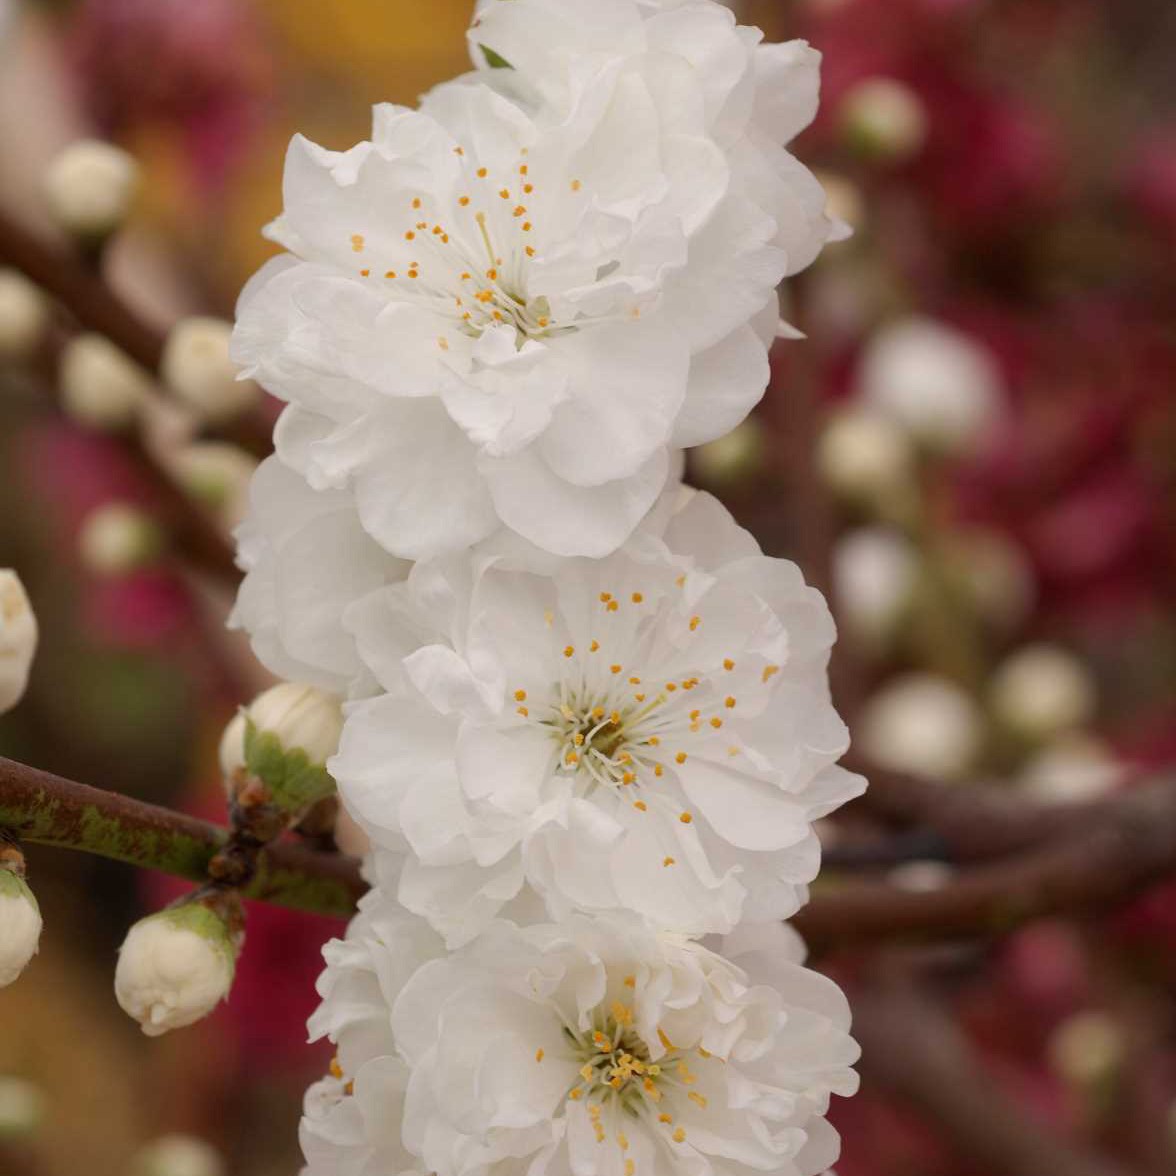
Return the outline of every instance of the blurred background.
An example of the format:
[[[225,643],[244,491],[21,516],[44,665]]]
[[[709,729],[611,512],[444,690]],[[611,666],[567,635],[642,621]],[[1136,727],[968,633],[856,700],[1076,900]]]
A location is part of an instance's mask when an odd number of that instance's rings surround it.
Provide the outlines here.
[[[1043,805],[1103,797],[1176,760],[1176,7],[1146,0],[751,0],[731,6],[774,39],[805,37],[825,53],[823,112],[795,149],[824,178],[833,210],[856,228],[792,288],[789,314],[809,340],[780,346],[764,405],[738,432],[691,455],[691,480],[717,493],[771,553],[793,557],[833,598],[844,641],[834,685],[861,760],[952,787],[994,781]],[[293,131],[338,149],[366,136],[371,102],[404,101],[462,69],[470,0],[95,0],[0,3],[0,209],[46,240],[61,240],[42,195],[46,168],[67,143],[88,135],[126,147],[143,169],[133,217],[102,258],[108,281],[160,330],[193,312],[229,317],[238,288],[270,251],[258,229],[279,210],[282,155]],[[0,723],[0,753],[96,785],[222,819],[215,741],[234,707],[265,683],[247,651],[221,631],[228,598],[172,559],[151,483],[124,444],[55,408],[53,362],[23,353],[0,323],[0,565],[19,568],[40,617],[43,640],[27,701]],[[32,846],[27,856],[47,922],[40,955],[22,982],[0,992],[0,1170],[6,1176],[106,1176],[146,1170],[143,1147],[174,1131],[209,1140],[230,1176],[289,1176],[298,1169],[296,1127],[301,1093],[330,1055],[303,1043],[321,945],[338,923],[255,908],[233,998],[209,1023],[149,1043],[117,1008],[110,990],[115,951],[130,921],[178,892],[170,882],[92,858]],[[991,944],[953,946],[937,961],[952,1023],[988,1082],[1053,1135],[1109,1157],[1139,1176],[1176,1171],[1176,884],[1101,922],[1041,922]],[[869,1073],[862,1096],[836,1110],[846,1143],[839,1176],[1003,1176]],[[212,445],[163,413],[155,443],[205,455],[180,469],[182,483],[231,527],[252,460],[231,431]],[[952,867],[914,860],[888,875],[912,889],[940,886]],[[830,848],[853,834],[852,825],[825,830]],[[869,961],[838,976],[852,986]]]

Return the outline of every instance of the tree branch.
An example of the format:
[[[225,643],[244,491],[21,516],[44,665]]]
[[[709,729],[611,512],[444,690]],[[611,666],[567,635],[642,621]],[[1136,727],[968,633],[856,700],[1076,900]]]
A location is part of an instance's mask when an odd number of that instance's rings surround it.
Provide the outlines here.
[[[1083,822],[1055,840],[1011,858],[963,871],[939,890],[915,893],[877,882],[855,883],[818,893],[793,922],[815,953],[872,943],[999,935],[1033,920],[1063,913],[1098,912],[1122,903],[1157,882],[1176,875],[1176,778],[1168,778],[1126,793],[1112,804],[1098,805],[1098,820]]]
[[[889,986],[854,994],[854,1034],[863,1048],[862,1075],[916,1110],[933,1129],[956,1144],[957,1151],[980,1169],[1012,1176],[1128,1176],[1128,1170],[1111,1159],[1081,1151],[1051,1136],[999,1090],[999,1084],[987,1080],[967,1041],[950,1018],[928,994],[906,987]]]
[[[228,842],[227,830],[198,819],[118,794],[86,786],[0,757],[0,823],[26,841],[82,851],[199,882],[206,882],[209,860]],[[244,897],[302,910],[347,917],[366,888],[354,858],[312,851],[292,841],[272,845],[259,855],[256,874],[242,892]]]

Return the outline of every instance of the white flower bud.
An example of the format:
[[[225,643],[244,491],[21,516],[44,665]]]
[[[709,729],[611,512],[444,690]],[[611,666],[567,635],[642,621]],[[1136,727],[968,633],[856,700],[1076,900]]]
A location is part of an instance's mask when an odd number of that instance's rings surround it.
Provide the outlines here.
[[[150,564],[158,557],[164,546],[163,534],[157,523],[141,509],[125,503],[110,503],[94,510],[87,516],[79,536],[79,550],[84,565],[96,574],[113,576],[124,575]]]
[[[951,681],[933,674],[913,673],[896,679],[884,687],[866,704],[859,725],[859,745],[866,756],[880,767],[940,780],[957,780],[973,765],[981,748],[984,732],[982,716],[973,699]]]
[[[63,408],[73,419],[90,428],[112,431],[125,429],[135,422],[140,408],[150,393],[151,383],[147,373],[102,335],[87,332],[70,340],[62,355],[59,377]]]
[[[0,714],[5,713],[17,705],[25,692],[38,641],[38,625],[28,597],[17,574],[12,569],[0,569]]]
[[[44,1122],[46,1111],[46,1100],[43,1091],[31,1081],[9,1075],[0,1076],[0,1141],[27,1138],[35,1134]]]
[[[174,457],[176,476],[189,495],[217,513],[228,528],[235,527],[243,515],[247,502],[249,485],[258,463],[252,455],[232,444],[217,442],[189,444]]]
[[[1123,1029],[1113,1018],[1103,1012],[1087,1011],[1071,1017],[1056,1030],[1049,1044],[1048,1053],[1051,1065],[1055,1072],[1073,1086],[1089,1092],[1117,1079],[1126,1058],[1127,1042]]]
[[[874,77],[859,82],[844,95],[839,112],[842,131],[849,145],[860,154],[889,161],[901,161],[911,158],[922,149],[928,134],[928,117],[922,101],[907,85],[892,78]]]
[[[846,499],[866,502],[891,500],[902,495],[911,485],[914,466],[914,454],[908,436],[889,419],[855,409],[849,409],[832,416],[819,440],[817,455],[818,468],[827,486]]]
[[[17,979],[37,952],[43,923],[38,904],[31,890],[23,878],[6,868],[0,867],[0,988],[7,986]]]
[[[1026,795],[1042,803],[1073,803],[1094,800],[1113,791],[1122,784],[1126,775],[1125,768],[1102,741],[1090,735],[1073,732],[1044,747],[1025,764],[1020,773],[1021,786]]]
[[[109,143],[95,140],[81,140],[70,145],[60,152],[45,173],[44,188],[50,213],[61,227],[80,238],[100,239],[120,228],[125,221],[138,186],[139,170],[136,161],[125,151]]]
[[[981,617],[1001,629],[1010,630],[1024,620],[1033,605],[1036,589],[1033,574],[1028,562],[1014,543],[994,531],[975,530],[947,536],[944,549],[948,571],[960,585]]]
[[[929,448],[962,453],[989,432],[1000,415],[1003,396],[1003,383],[998,367],[987,350],[962,333],[932,320],[915,317],[893,323],[879,332],[868,345],[858,374],[862,399],[872,409],[896,423]]]
[[[314,687],[296,683],[280,683],[261,694],[228,724],[220,744],[221,768],[227,778],[245,765],[245,740],[247,724],[251,723],[259,734],[271,734],[285,752],[301,750],[311,764],[321,766],[337,751],[343,725],[342,709],[338,698]]]
[[[839,614],[859,637],[875,645],[884,645],[894,632],[911,602],[919,571],[918,554],[912,543],[900,532],[882,526],[853,530],[838,541],[833,551],[833,578]]]
[[[172,1134],[157,1139],[142,1149],[135,1158],[132,1168],[134,1176],[225,1176],[227,1169],[219,1152],[209,1142],[188,1135]]]
[[[748,418],[733,430],[721,438],[698,447],[692,451],[691,457],[698,475],[708,484],[717,485],[734,482],[755,471],[762,461],[764,446],[763,428],[755,418]]]
[[[189,902],[142,919],[132,927],[121,947],[115,977],[115,992],[120,1006],[140,1023],[146,1036],[156,1036],[194,1023],[208,1015],[231,991],[240,936],[230,930],[223,918],[201,902]]]
[[[1045,644],[1035,644],[1023,648],[1009,657],[995,671],[990,684],[990,699],[993,712],[998,721],[1015,734],[1028,740],[1042,740],[1085,724],[1093,717],[1096,707],[1096,689],[1091,675],[1082,662],[1064,649]]]
[[[257,405],[261,390],[253,381],[237,379],[238,370],[230,358],[229,349],[232,325],[220,319],[196,316],[179,320],[167,338],[160,372],[165,383],[183,403],[203,420],[215,424],[225,424]]]
[[[0,268],[0,361],[19,362],[28,359],[35,351],[47,331],[51,315],[50,303],[39,288],[14,269]]]

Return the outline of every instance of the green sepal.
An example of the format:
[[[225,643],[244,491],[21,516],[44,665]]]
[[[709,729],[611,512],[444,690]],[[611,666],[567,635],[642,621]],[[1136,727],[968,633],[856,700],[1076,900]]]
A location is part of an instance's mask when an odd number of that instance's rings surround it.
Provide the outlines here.
[[[480,44],[479,46],[489,67],[495,69],[514,69],[513,65],[494,50],[484,44]]]
[[[291,812],[302,812],[335,792],[335,782],[322,764],[312,764],[303,749],[285,750],[273,732],[259,730],[247,717],[245,741],[245,765],[248,772],[262,781],[269,789],[272,802]]]
[[[0,897],[11,898],[22,898],[31,904],[39,914],[39,905],[33,892],[24,879],[12,871],[4,867],[0,867]]]
[[[166,908],[147,918],[165,920],[176,928],[198,935],[224,956],[230,968],[230,974],[235,974],[237,952],[229,929],[222,918],[205,904],[198,901],[185,901],[179,905]]]

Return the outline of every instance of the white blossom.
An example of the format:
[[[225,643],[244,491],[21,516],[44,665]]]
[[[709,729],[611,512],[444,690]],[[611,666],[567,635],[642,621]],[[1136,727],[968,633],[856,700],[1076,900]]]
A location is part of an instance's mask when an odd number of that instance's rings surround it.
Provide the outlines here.
[[[169,457],[179,480],[188,494],[213,511],[227,528],[234,528],[243,520],[247,507],[249,486],[259,464],[251,454],[235,445],[223,442],[194,442]]]
[[[912,602],[920,571],[918,551],[907,537],[895,529],[875,526],[858,528],[843,535],[836,543],[833,553],[833,581],[839,614],[859,638],[878,645],[885,645],[894,634]]]
[[[51,319],[50,303],[41,290],[18,271],[7,267],[0,267],[0,360],[8,362],[25,360],[32,356],[44,338]]]
[[[78,550],[83,563],[90,571],[103,576],[125,576],[151,563],[160,555],[166,542],[165,535],[157,522],[144,510],[130,503],[114,501],[97,507],[87,515],[78,537]]]
[[[989,685],[991,704],[995,715],[1006,728],[1028,739],[1035,740],[1045,739],[1087,723],[1093,716],[1097,706],[1097,690],[1091,673],[1075,655],[1062,648],[1045,643],[1036,643],[1017,650],[998,666]]]
[[[0,568],[0,714],[4,714],[17,705],[25,693],[39,638],[37,619],[19,576],[12,569]]]
[[[919,96],[907,85],[895,79],[886,77],[870,77],[862,80],[849,89],[842,99],[838,114],[842,131],[850,146],[862,154],[891,161],[906,160],[917,154],[925,144],[929,128],[928,114]]]
[[[361,528],[352,498],[342,491],[312,491],[299,476],[272,457],[263,462],[254,476],[246,519],[237,530],[238,561],[246,572],[229,625],[248,631],[256,657],[276,676],[312,684],[336,694],[360,693],[368,676],[341,619],[347,606],[385,584],[403,579],[410,565],[385,553]]]
[[[140,920],[129,931],[120,950],[115,977],[115,994],[122,1009],[139,1022],[146,1036],[155,1036],[195,1023],[209,1014],[231,990],[240,939],[239,932],[228,927],[223,917],[202,903],[193,902],[167,909]]]
[[[739,920],[785,918],[798,908],[819,865],[819,845],[811,824],[862,790],[863,781],[833,765],[848,746],[847,734],[829,700],[826,667],[834,631],[826,605],[790,562],[762,557],[753,539],[708,494],[668,495],[656,515],[622,551],[602,561],[562,560],[536,570],[509,556],[458,557],[417,565],[405,583],[382,590],[350,609],[346,620],[385,693],[351,709],[339,755],[328,765],[349,808],[378,846],[412,849],[400,883],[400,899],[458,942],[472,935],[528,882],[558,918],[573,909],[631,908],[667,927],[694,934],[731,930]]]
[[[485,7],[472,33],[479,73],[435,89],[417,111],[377,106],[371,140],[338,154],[296,137],[287,156],[284,211],[268,233],[290,252],[268,264],[242,292],[234,354],[249,375],[289,403],[276,430],[277,452],[317,489],[352,487],[363,527],[393,554],[419,559],[472,546],[503,525],[550,552],[601,557],[619,547],[667,484],[673,449],[709,441],[733,428],[761,396],[768,378],[766,350],[779,321],[775,285],[810,262],[833,231],[819,184],[781,145],[809,123],[816,108],[818,55],[800,43],[764,47],[713,0],[668,7],[618,0],[589,6],[564,0],[518,0]],[[508,59],[513,69],[488,68],[481,43]]]
[[[480,1176],[569,1171],[595,1176],[730,1170],[814,1176],[836,1159],[839,1139],[824,1117],[832,1094],[854,1093],[857,1047],[848,1035],[849,1011],[835,984],[800,966],[800,944],[783,926],[745,929],[724,944],[729,960],[677,935],[655,932],[631,917],[574,917],[562,922],[523,927],[496,921],[484,936],[452,955],[395,913],[373,922],[374,895],[344,942],[331,945],[312,1032],[339,1042],[335,1085],[319,1084],[302,1128],[312,1174],[432,1172],[440,1176]]]
[[[0,989],[13,983],[21,974],[37,952],[43,924],[38,904],[26,881],[11,870],[0,866]]]
[[[138,1152],[133,1163],[133,1176],[226,1176],[227,1171],[225,1163],[219,1152],[205,1140],[188,1135],[170,1134],[155,1139]]]
[[[179,320],[167,335],[160,368],[163,381],[176,397],[202,420],[214,424],[226,424],[258,404],[260,390],[253,381],[238,378],[238,372],[229,355],[232,325],[224,320],[203,316],[192,316]]]
[[[1004,387],[1000,371],[991,353],[971,337],[941,322],[912,316],[887,325],[867,344],[858,377],[861,395],[866,406],[905,428],[912,436],[929,447],[955,452],[972,449],[989,435],[1003,411]]]
[[[126,218],[138,187],[139,169],[133,157],[113,144],[96,140],[79,140],[64,148],[51,163],[44,176],[44,190],[49,213],[63,229],[82,238],[102,238],[121,227]]]

